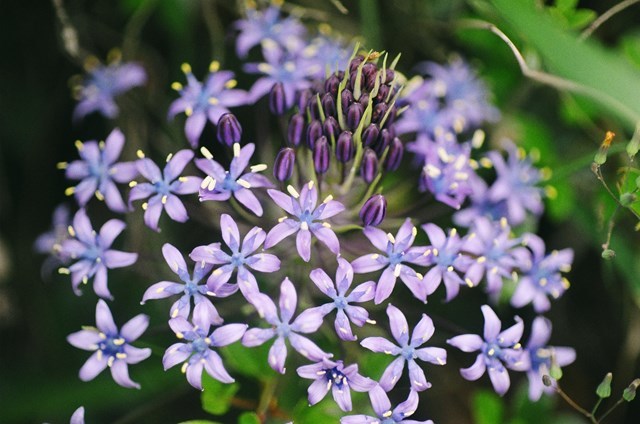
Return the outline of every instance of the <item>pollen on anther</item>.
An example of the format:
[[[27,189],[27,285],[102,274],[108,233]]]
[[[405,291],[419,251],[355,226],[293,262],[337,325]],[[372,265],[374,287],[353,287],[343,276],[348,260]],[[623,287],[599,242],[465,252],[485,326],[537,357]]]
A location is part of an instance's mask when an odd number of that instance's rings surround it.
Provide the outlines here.
[[[291,196],[297,199],[300,195],[299,194],[293,186],[289,185],[287,186],[287,190]]]
[[[213,159],[213,155],[212,154],[205,146],[201,147],[200,151],[205,158],[209,160]]]
[[[240,155],[240,144],[238,143],[234,143],[233,146],[233,153],[234,157],[239,157]]]
[[[145,157],[145,155],[143,151],[139,149],[139,150],[136,151],[136,156],[140,159],[146,158]]]

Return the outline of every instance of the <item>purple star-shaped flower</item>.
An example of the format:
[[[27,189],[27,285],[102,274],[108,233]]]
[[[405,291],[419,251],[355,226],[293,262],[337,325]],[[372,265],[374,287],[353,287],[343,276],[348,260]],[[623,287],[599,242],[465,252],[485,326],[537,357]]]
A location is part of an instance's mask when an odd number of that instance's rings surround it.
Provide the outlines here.
[[[75,87],[79,101],[72,115],[75,122],[91,113],[97,111],[107,118],[115,118],[119,112],[118,106],[115,102],[115,97],[125,92],[134,87],[144,85],[147,78],[143,67],[135,63],[113,63],[106,66],[102,65],[98,65],[89,70],[81,86]]]
[[[77,260],[68,268],[60,268],[59,273],[71,274],[72,286],[75,294],[80,296],[79,283],[87,283],[90,278],[94,277],[93,286],[95,293],[102,298],[113,299],[107,287],[107,269],[119,268],[131,265],[137,260],[138,254],[109,249],[113,242],[126,226],[124,222],[116,219],[112,219],[106,222],[97,234],[93,229],[90,221],[84,209],[80,209],[73,218],[73,225],[67,228],[71,238],[63,241],[60,247],[60,256],[67,260]]]
[[[123,133],[118,129],[114,129],[109,135],[104,142],[89,141],[84,143],[77,141],[76,145],[81,159],[72,162],[67,165],[62,163],[66,168],[65,177],[71,180],[81,180],[77,186],[68,189],[67,193],[73,194],[80,207],[84,207],[94,194],[100,200],[104,200],[108,207],[115,212],[127,212],[127,207],[115,183],[128,183],[138,175],[135,162],[117,162],[125,142]]]
[[[433,420],[419,421],[404,418],[409,417],[414,414],[418,406],[419,398],[417,391],[411,390],[407,400],[397,405],[393,410],[387,394],[381,386],[377,385],[369,391],[369,395],[372,407],[377,416],[376,417],[364,415],[356,415],[341,417],[340,424],[363,424],[367,423],[374,424],[433,424]]]
[[[230,255],[222,250],[219,242],[197,247],[190,254],[191,259],[202,264],[223,265],[215,269],[207,281],[207,286],[211,292],[216,293],[224,287],[231,277],[232,273],[237,269],[237,285],[235,289],[239,287],[245,297],[250,293],[259,291],[257,281],[249,269],[268,273],[277,271],[280,267],[280,261],[275,255],[267,253],[254,253],[259,249],[266,237],[266,233],[260,227],[253,227],[241,241],[238,226],[231,216],[222,213],[220,220],[221,233],[224,241],[231,251]]]
[[[144,221],[146,225],[155,231],[159,231],[158,222],[163,208],[170,218],[179,222],[184,222],[188,220],[187,212],[182,202],[177,195],[191,194],[197,192],[203,179],[193,176],[185,177],[180,175],[186,166],[194,156],[193,152],[185,149],[169,155],[162,173],[152,160],[144,157],[142,152],[138,151],[140,159],[136,161],[136,166],[141,175],[145,177],[149,182],[141,183],[131,182],[132,188],[129,195],[129,204],[137,200],[149,198],[148,202],[143,203],[142,207],[144,211]]]
[[[422,227],[429,237],[431,245],[427,251],[427,256],[430,262],[434,266],[425,274],[424,281],[432,293],[444,281],[446,292],[446,300],[449,301],[458,295],[460,285],[466,285],[473,287],[478,284],[479,280],[475,281],[468,277],[462,278],[457,272],[466,272],[472,261],[470,257],[465,255],[461,252],[464,245],[464,241],[458,234],[455,228],[450,230],[448,238],[442,229],[433,223],[429,223],[422,226]]]
[[[390,296],[395,286],[398,276],[411,291],[415,297],[426,303],[427,294],[433,293],[424,283],[422,275],[404,263],[409,263],[417,265],[428,265],[427,259],[425,255],[426,247],[412,247],[417,231],[416,227],[412,225],[411,221],[407,218],[398,231],[395,238],[391,233],[387,233],[377,228],[369,226],[364,228],[363,233],[378,250],[385,252],[386,256],[376,253],[362,256],[351,262],[355,273],[366,273],[376,271],[384,268],[377,285],[374,303],[379,304]]]
[[[219,326],[223,321],[216,309],[206,295],[210,295],[222,298],[232,294],[238,289],[227,284],[222,285],[216,292],[209,291],[205,284],[199,285],[200,281],[211,271],[212,265],[199,262],[194,265],[193,276],[189,274],[186,263],[181,253],[169,243],[165,243],[162,248],[163,255],[170,268],[182,280],[184,284],[168,281],[162,281],[152,285],[145,292],[141,303],[143,304],[148,300],[166,298],[178,294],[183,294],[172,306],[170,312],[170,318],[181,316],[187,320],[191,311],[191,299],[194,303],[193,316],[198,316],[200,321],[207,321]]]
[[[570,272],[573,259],[573,249],[554,250],[549,254],[545,254],[545,244],[541,238],[533,234],[526,234],[523,238],[523,244],[530,249],[519,250],[520,277],[516,289],[511,298],[511,304],[515,307],[520,308],[532,302],[535,312],[540,313],[547,311],[551,305],[548,295],[557,300],[569,287],[570,283],[560,272]]]
[[[493,295],[498,295],[501,290],[504,278],[511,279],[511,274],[519,264],[514,254],[515,249],[524,249],[519,246],[521,242],[520,238],[512,238],[511,230],[505,218],[501,219],[500,222],[495,222],[485,217],[479,217],[475,221],[470,234],[465,238],[463,250],[476,256],[475,260],[469,267],[466,274],[471,281],[480,281],[485,275],[487,283],[487,292]]]
[[[303,38],[306,32],[305,28],[297,19],[292,17],[282,18],[280,8],[276,5],[272,5],[263,11],[259,11],[253,8],[248,8],[246,12],[248,18],[239,20],[235,23],[235,27],[240,31],[236,41],[236,50],[239,57],[245,58],[252,47],[262,43],[264,49],[271,49],[275,48],[293,51],[298,51],[305,43]]]
[[[196,389],[202,390],[202,374],[203,368],[212,377],[224,383],[231,383],[235,381],[225,369],[220,356],[212,347],[220,347],[228,345],[241,339],[247,328],[247,324],[228,324],[217,328],[209,334],[211,322],[194,315],[192,325],[183,317],[179,316],[168,321],[169,325],[178,338],[185,341],[174,344],[167,349],[163,357],[163,364],[165,371],[183,361],[182,372],[186,374],[187,381]]]
[[[524,371],[528,368],[528,364],[523,354],[522,348],[519,342],[522,336],[524,326],[522,320],[516,316],[516,324],[501,332],[501,322],[493,310],[487,305],[483,305],[481,309],[484,316],[484,339],[478,335],[468,334],[457,336],[447,340],[447,343],[465,352],[480,351],[473,365],[460,370],[462,377],[471,381],[479,379],[487,370],[495,391],[501,396],[505,394],[510,385],[509,375],[505,366],[518,371]]]
[[[141,349],[131,345],[148,327],[149,317],[143,314],[137,315],[122,326],[121,331],[116,327],[110,310],[105,301],[100,299],[96,307],[96,328],[85,326],[83,330],[70,334],[66,340],[75,347],[85,350],[94,352],[80,370],[79,376],[82,381],[90,381],[108,367],[115,382],[123,387],[132,388],[140,388],[139,384],[130,379],[128,371],[128,364],[135,364],[151,356],[151,349],[147,348]]]
[[[338,267],[336,273],[335,284],[323,269],[318,268],[311,271],[310,277],[314,284],[326,295],[333,299],[333,302],[316,307],[322,312],[323,317],[335,309],[337,310],[335,322],[335,329],[340,339],[352,341],[358,339],[352,332],[350,321],[361,328],[367,322],[374,322],[369,320],[369,314],[363,307],[350,305],[349,302],[366,302],[373,299],[375,292],[375,282],[369,281],[361,284],[354,288],[350,294],[346,295],[353,281],[353,269],[350,263],[342,258],[338,258]]]
[[[328,222],[321,222],[336,215],[345,209],[344,205],[336,200],[330,195],[319,205],[317,206],[318,194],[312,180],[304,185],[299,194],[291,185],[287,187],[290,196],[277,190],[271,189],[267,191],[269,195],[278,206],[286,211],[291,217],[282,217],[276,226],[268,232],[265,242],[265,248],[271,248],[290,235],[296,233],[296,247],[301,258],[306,262],[310,261],[311,236],[312,234],[336,255],[341,251],[338,239]]]
[[[345,367],[342,361],[332,361],[324,357],[320,362],[299,367],[296,371],[300,377],[307,379],[315,380],[308,389],[308,397],[309,405],[314,405],[322,400],[331,389],[335,401],[342,410],[346,412],[352,410],[352,405],[350,389],[360,392],[365,392],[371,390],[376,384],[376,382],[366,377],[361,376],[358,372],[358,364],[353,364]]]
[[[410,340],[408,325],[404,314],[397,308],[389,303],[387,310],[392,334],[398,345],[391,342],[381,337],[369,337],[362,340],[361,345],[366,348],[375,352],[398,356],[385,370],[378,384],[387,392],[393,389],[401,376],[406,362],[408,366],[411,389],[417,391],[422,391],[431,387],[431,383],[427,381],[424,372],[416,362],[415,358],[438,365],[446,365],[447,353],[444,349],[436,347],[419,347],[431,338],[435,330],[432,320],[424,313],[416,326]]]
[[[60,204],[54,210],[52,217],[52,222],[50,230],[38,236],[34,243],[34,250],[38,253],[48,255],[42,266],[41,273],[44,280],[49,275],[51,271],[67,262],[68,258],[64,258],[60,255],[60,251],[62,242],[70,237],[68,230],[70,223],[70,210],[66,204]]]
[[[494,203],[505,200],[506,204],[508,222],[512,225],[517,225],[525,221],[527,210],[538,217],[542,213],[544,208],[542,201],[543,188],[537,186],[543,179],[542,171],[532,164],[530,157],[526,156],[523,150],[517,148],[514,143],[508,142],[505,149],[509,153],[506,161],[498,151],[492,151],[487,154],[497,174],[497,179],[491,186],[488,193],[488,198]]]
[[[180,97],[169,106],[168,117],[170,119],[180,112],[184,112],[187,117],[185,125],[185,135],[193,148],[197,147],[199,140],[207,120],[216,125],[222,115],[229,112],[228,108],[243,105],[248,102],[248,92],[234,88],[237,82],[232,71],[219,71],[219,63],[214,61],[210,66],[208,75],[204,83],[198,81],[192,73],[191,68],[187,63],[183,64],[182,68],[187,80],[186,86],[176,82],[171,86],[179,91]]]
[[[295,288],[289,279],[285,278],[282,283],[279,301],[280,315],[275,304],[268,296],[257,292],[249,293],[248,300],[256,309],[261,317],[271,324],[272,328],[252,328],[245,333],[242,339],[242,345],[252,347],[264,344],[269,339],[277,337],[269,351],[268,361],[273,370],[285,374],[285,363],[287,355],[285,340],[288,339],[294,349],[307,359],[314,361],[319,361],[324,358],[333,356],[322,351],[314,342],[298,333],[306,334],[315,332],[322,325],[322,314],[316,309],[308,309],[299,314],[294,321],[290,323],[297,306],[297,294]]]
[[[233,146],[233,157],[228,172],[217,162],[206,148],[201,149],[206,158],[195,160],[196,166],[207,174],[200,187],[199,192],[200,201],[226,201],[232,196],[253,213],[258,216],[262,216],[263,208],[251,189],[263,187],[273,187],[272,183],[264,176],[257,173],[267,169],[267,165],[262,164],[255,165],[250,167],[250,172],[244,172],[255,150],[255,146],[252,142],[241,148],[236,142]]]
[[[542,379],[543,375],[549,375],[552,365],[562,367],[570,364],[575,361],[576,353],[574,349],[569,347],[565,347],[547,346],[551,335],[552,325],[550,321],[543,317],[536,317],[533,322],[530,338],[525,348],[525,351],[529,358],[529,363],[530,367],[527,371],[527,375],[529,382],[529,396],[530,400],[535,401],[539,400],[543,392],[554,393],[553,388],[544,386]]]

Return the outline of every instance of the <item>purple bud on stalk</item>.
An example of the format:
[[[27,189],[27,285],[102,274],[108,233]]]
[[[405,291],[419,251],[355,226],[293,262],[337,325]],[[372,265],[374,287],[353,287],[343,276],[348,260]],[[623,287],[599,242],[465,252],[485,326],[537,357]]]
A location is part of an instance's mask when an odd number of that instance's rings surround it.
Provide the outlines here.
[[[367,147],[364,151],[360,169],[360,174],[364,181],[369,184],[374,180],[378,172],[378,159],[375,152],[371,149]]]
[[[369,100],[369,96],[367,93],[363,93],[358,101],[361,105],[362,104],[365,109],[368,104]]]
[[[325,136],[329,139],[333,138],[337,138],[340,131],[339,122],[332,116],[328,116],[323,124],[323,131]]]
[[[395,137],[390,145],[389,149],[384,165],[384,169],[387,171],[394,171],[398,169],[400,165],[403,155],[404,151],[404,147],[402,141],[397,137]]]
[[[279,82],[272,87],[269,97],[269,107],[271,112],[275,115],[279,116],[285,113],[286,109],[286,98],[283,84]]]
[[[289,145],[297,146],[300,144],[305,133],[305,117],[301,114],[295,114],[290,119],[287,133]]]
[[[306,112],[306,108],[309,101],[312,97],[313,95],[310,89],[301,90],[298,94],[297,100],[297,104],[299,109],[299,113],[304,115]]]
[[[330,160],[330,149],[329,144],[325,136],[320,136],[315,142],[313,150],[313,158],[314,168],[317,174],[321,175],[326,173],[329,168]]]
[[[336,157],[338,161],[342,163],[346,163],[350,161],[353,157],[355,152],[355,147],[352,134],[350,131],[343,131],[338,138],[336,144]]]
[[[230,146],[240,141],[242,134],[242,128],[238,120],[234,114],[230,113],[226,113],[221,116],[218,122],[217,127],[217,138],[219,142]]]
[[[354,101],[354,99],[353,95],[351,91],[347,89],[345,89],[341,92],[341,96],[342,110],[346,111]]]
[[[335,101],[332,95],[328,93],[326,93],[322,98],[321,102],[322,106],[325,116],[335,116],[336,114],[336,108]]]
[[[362,140],[363,146],[368,147],[372,147],[377,141],[380,132],[378,127],[374,122],[365,129],[362,135]]]
[[[382,122],[381,121],[388,109],[388,105],[385,103],[378,103],[374,108],[372,114],[372,122],[378,123]]]
[[[381,85],[378,90],[378,95],[377,93],[376,100],[379,102],[384,102],[386,99],[389,93],[390,89],[390,87],[386,85]]]
[[[307,106],[312,120],[318,120],[321,118],[320,116],[318,103],[315,95],[309,99]]]
[[[387,68],[386,73],[383,83],[391,83],[395,77],[395,73],[394,70],[390,69],[388,69]]]
[[[357,68],[364,59],[365,58],[361,55],[358,55],[352,59],[349,65],[349,71],[350,73],[355,71],[358,69]]]
[[[285,147],[280,150],[277,155],[274,164],[273,173],[276,180],[283,182],[291,178],[293,172],[295,161],[295,150],[289,147]]]
[[[324,86],[326,94],[327,93],[336,98],[339,87],[340,82],[340,78],[334,73],[328,78],[326,80]]]
[[[322,123],[318,120],[314,120],[307,126],[307,146],[311,149],[313,149],[315,145],[315,141],[322,136],[323,132]]]
[[[350,72],[349,81],[349,85],[348,85],[350,89],[355,91],[355,85],[357,81],[357,70]],[[361,76],[360,81],[360,89],[362,90],[364,87],[364,76]]]
[[[364,112],[364,108],[361,104],[356,102],[349,106],[347,112],[346,121],[348,129],[355,130],[358,126],[362,118]]]
[[[375,150],[378,156],[382,156],[386,148],[390,145],[393,138],[391,132],[386,128],[381,130],[378,139],[377,143],[375,146]]]
[[[386,215],[387,202],[384,196],[380,194],[375,194],[368,199],[360,210],[359,215],[365,226],[378,226],[384,219]]]

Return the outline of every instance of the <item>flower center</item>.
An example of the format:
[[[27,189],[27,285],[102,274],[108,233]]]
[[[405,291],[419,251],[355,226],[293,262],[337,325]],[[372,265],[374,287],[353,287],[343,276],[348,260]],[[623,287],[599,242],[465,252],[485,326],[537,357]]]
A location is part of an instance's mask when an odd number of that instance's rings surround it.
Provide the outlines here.
[[[99,349],[105,356],[110,357],[115,356],[119,353],[125,353],[123,348],[125,344],[125,340],[120,337],[114,337],[108,336],[105,340],[99,343]]]
[[[328,383],[334,385],[340,389],[342,389],[343,385],[347,383],[347,377],[336,367],[329,369],[324,369],[325,373],[325,377]]]

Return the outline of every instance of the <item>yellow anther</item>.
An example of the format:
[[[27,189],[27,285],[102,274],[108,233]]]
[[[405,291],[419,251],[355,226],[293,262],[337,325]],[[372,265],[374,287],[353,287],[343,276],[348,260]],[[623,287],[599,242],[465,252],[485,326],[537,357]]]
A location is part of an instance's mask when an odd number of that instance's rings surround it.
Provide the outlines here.
[[[68,163],[66,162],[59,162],[56,164],[56,168],[62,170],[66,169],[68,165]]]
[[[448,272],[452,272],[454,271],[454,267],[452,266],[448,266],[447,269]]]
[[[73,227],[74,226],[69,225],[67,229],[69,234],[71,237],[75,237],[76,235],[76,233]]]
[[[247,181],[242,179],[238,179],[236,182],[241,186],[248,189],[251,188],[251,184]]]
[[[137,181],[134,180],[132,181],[128,184],[130,188],[132,188],[136,186],[138,184]]]
[[[142,209],[146,211],[148,207],[148,203],[146,202],[144,202],[141,206]]]
[[[179,91],[183,89],[183,85],[180,83],[176,81],[171,84],[171,88],[176,91]]]
[[[314,185],[314,181],[312,180],[308,182],[308,189],[311,190],[313,189]]]
[[[191,67],[188,63],[184,63],[181,65],[181,69],[183,73],[188,74],[192,73],[192,71]]]
[[[217,61],[215,60],[211,62],[209,66],[209,71],[212,72],[217,72],[220,68],[220,63]]]
[[[161,199],[161,202],[163,205],[167,203],[168,197],[167,195],[163,195]]]
[[[193,109],[191,107],[187,107],[186,109],[185,107],[185,115],[189,117],[190,116],[193,114]]]
[[[373,260],[377,260],[378,259],[380,255],[376,253],[375,253],[371,255],[371,259]]]
[[[214,106],[219,104],[219,100],[215,97],[210,97],[208,100],[208,102],[209,104]]]
[[[209,160],[213,159],[213,155],[212,154],[205,146],[201,147],[200,151],[205,158]]]
[[[261,172],[267,169],[267,165],[265,164],[258,164],[250,167],[250,171],[253,173]]]
[[[299,194],[295,189],[293,186],[289,185],[287,186],[287,190],[291,196],[297,199],[300,195]]]
[[[173,153],[169,153],[167,156],[165,161],[168,163],[171,159],[173,157]]]
[[[178,178],[178,181],[184,183],[189,181],[189,178],[187,177],[182,176]]]
[[[390,233],[387,233],[387,239],[393,244],[395,244],[395,240],[394,236]]]
[[[70,270],[69,269],[64,267],[62,267],[58,268],[58,274],[68,275],[70,274]]]
[[[329,229],[331,228],[331,224],[327,222],[323,222],[322,225],[324,227]]]
[[[241,148],[239,143],[234,143],[233,146],[233,153],[234,157],[239,157],[240,155]]]
[[[309,230],[309,226],[308,226],[307,222],[303,221],[302,223],[301,221],[300,227],[302,230],[307,231]]]
[[[179,332],[176,332],[176,337],[179,339],[183,339],[184,337],[183,333]]]
[[[327,203],[333,200],[333,196],[331,194],[327,196],[323,201],[323,203]]]
[[[189,365],[188,362],[187,362],[183,363],[183,364],[181,368],[181,371],[183,374],[186,373],[188,366]]]
[[[233,79],[230,79],[224,84],[225,88],[230,89],[232,89],[236,87],[238,83],[237,80]]]
[[[143,151],[139,149],[136,152],[136,156],[140,159],[146,158],[145,157],[145,155]]]
[[[476,261],[481,264],[485,262],[486,262],[486,257],[482,256],[481,256],[477,258]]]
[[[100,141],[99,141],[98,145],[100,150],[104,150],[105,146],[105,142],[102,140]]]
[[[104,201],[104,195],[98,190],[96,190],[95,193],[94,192],[96,198],[100,201]]]
[[[84,149],[84,145],[83,145],[82,141],[78,140],[77,139],[74,143],[78,151],[82,151]]]
[[[75,192],[75,187],[67,187],[69,188],[65,189],[64,194],[67,196],[72,196]]]

